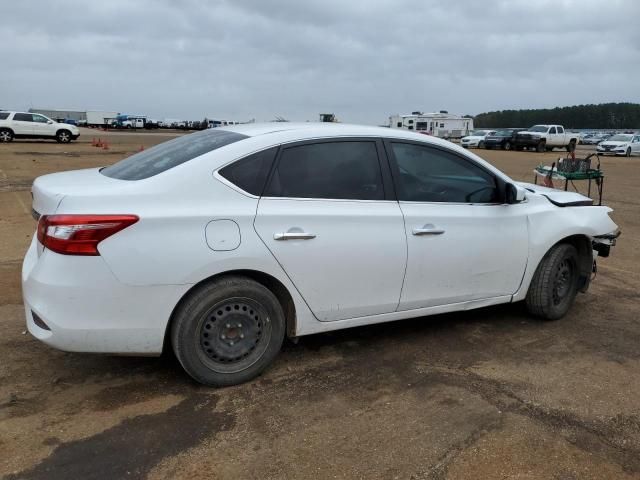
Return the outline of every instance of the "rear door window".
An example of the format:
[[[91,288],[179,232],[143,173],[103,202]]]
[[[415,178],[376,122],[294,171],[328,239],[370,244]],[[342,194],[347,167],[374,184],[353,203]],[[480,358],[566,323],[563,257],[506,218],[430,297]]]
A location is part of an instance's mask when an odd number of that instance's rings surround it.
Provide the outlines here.
[[[340,141],[307,144],[289,147],[283,150],[266,191],[263,195],[274,197],[332,199],[381,200],[385,198],[376,141]]]
[[[102,174],[111,178],[126,180],[137,180],[149,178],[195,158],[229,144],[248,138],[246,135],[217,129],[208,129],[197,133],[186,135],[158,145],[129,157],[101,170]]]
[[[13,120],[16,121],[21,121],[32,122],[33,118],[32,114],[24,113],[16,113],[14,116]]]

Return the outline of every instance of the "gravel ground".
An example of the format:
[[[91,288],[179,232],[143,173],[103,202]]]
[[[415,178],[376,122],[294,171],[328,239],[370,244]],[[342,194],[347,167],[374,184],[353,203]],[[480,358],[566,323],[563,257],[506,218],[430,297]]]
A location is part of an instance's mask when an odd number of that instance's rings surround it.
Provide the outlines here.
[[[30,184],[36,176],[50,172],[109,164],[134,152],[170,138],[174,133],[109,133],[84,130],[79,142],[63,145],[42,141],[19,141],[0,145],[0,456],[0,476],[8,479],[219,478],[414,478],[620,479],[640,478],[640,249],[636,248],[640,233],[640,158],[605,158],[601,165],[606,174],[605,202],[616,210],[613,216],[624,232],[611,258],[600,261],[600,271],[588,294],[579,296],[570,314],[562,321],[545,323],[532,320],[518,304],[360,328],[301,338],[298,344],[287,344],[273,367],[254,382],[218,391],[193,384],[170,354],[157,358],[131,358],[60,353],[26,335],[20,289],[20,263],[36,224],[30,217]],[[482,151],[476,152],[518,180],[531,181],[533,166],[554,161],[561,153]],[[88,145],[92,137],[109,138],[110,150],[97,149]]]

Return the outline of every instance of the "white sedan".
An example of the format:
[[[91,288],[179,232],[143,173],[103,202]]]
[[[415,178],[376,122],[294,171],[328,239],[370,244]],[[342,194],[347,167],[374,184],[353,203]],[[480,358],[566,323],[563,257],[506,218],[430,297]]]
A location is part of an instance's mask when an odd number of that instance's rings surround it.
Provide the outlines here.
[[[531,314],[548,320],[565,316],[578,292],[587,291],[594,263],[594,251],[606,257],[619,232],[606,207],[592,206],[591,200],[578,194],[518,183],[477,156],[447,141],[400,130],[345,125],[274,123],[215,128],[184,136],[134,155],[111,166],[52,174],[37,178],[32,187],[34,215],[39,218],[38,229],[24,260],[22,277],[27,326],[32,335],[51,346],[68,351],[150,355],[160,355],[164,345],[170,345],[186,371],[200,383],[219,386],[239,383],[255,377],[275,358],[286,335],[293,337],[370,324],[525,300]]]
[[[597,154],[604,155],[610,154],[615,155],[620,155],[630,157],[631,155],[640,153],[640,135],[634,134],[616,134],[608,139],[599,143],[596,148]]]
[[[470,135],[466,136],[461,139],[461,145],[466,148],[484,148],[484,141],[486,136],[495,134],[497,132],[494,130],[475,130],[470,133]]]

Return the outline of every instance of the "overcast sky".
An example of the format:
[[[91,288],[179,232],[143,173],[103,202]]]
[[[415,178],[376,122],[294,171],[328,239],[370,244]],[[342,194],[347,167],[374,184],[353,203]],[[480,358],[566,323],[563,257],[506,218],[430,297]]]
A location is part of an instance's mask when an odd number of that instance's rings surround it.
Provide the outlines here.
[[[0,70],[0,108],[25,109],[29,107],[108,110],[149,115],[156,118],[270,120],[277,115],[292,120],[316,120],[319,112],[332,112],[348,123],[386,124],[389,114],[441,110],[467,115],[508,108],[532,108],[621,101],[640,102],[640,0],[493,0],[444,1],[363,0],[139,1],[120,0],[90,1],[5,1],[0,16],[0,44],[3,52]]]

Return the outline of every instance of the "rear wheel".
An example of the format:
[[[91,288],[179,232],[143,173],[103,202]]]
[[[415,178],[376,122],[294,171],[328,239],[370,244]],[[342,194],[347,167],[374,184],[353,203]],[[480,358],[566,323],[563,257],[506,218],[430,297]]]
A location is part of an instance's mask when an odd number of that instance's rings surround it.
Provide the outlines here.
[[[56,134],[56,141],[59,143],[69,143],[71,140],[71,133],[67,130],[59,130]]]
[[[566,148],[567,152],[571,153],[571,152],[575,151],[576,145],[576,144],[575,140],[571,140],[569,144],[568,144]]]
[[[285,321],[282,307],[273,293],[261,284],[244,277],[226,277],[198,287],[178,308],[172,323],[171,336],[172,345],[176,356],[187,373],[198,382],[212,386],[225,386],[243,383],[259,375],[273,360],[281,348],[285,332]]]
[[[530,284],[526,299],[526,304],[530,313],[545,320],[554,320],[562,318],[572,305],[578,290],[579,273],[578,268],[578,253],[574,246],[567,244],[560,244],[553,247],[545,256],[539,265]]]
[[[10,142],[12,141],[14,136],[12,131],[8,129],[0,129],[0,142]]]

